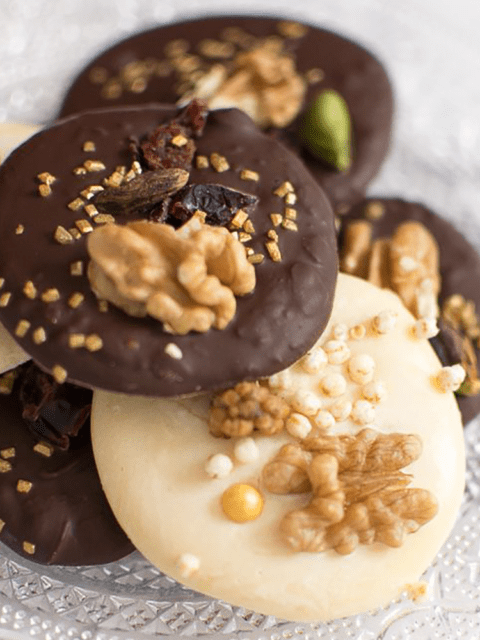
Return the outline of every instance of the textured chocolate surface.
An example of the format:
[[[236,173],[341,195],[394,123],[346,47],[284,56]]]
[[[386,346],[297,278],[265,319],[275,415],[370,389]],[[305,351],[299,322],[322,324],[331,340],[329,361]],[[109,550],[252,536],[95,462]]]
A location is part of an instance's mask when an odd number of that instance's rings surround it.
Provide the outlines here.
[[[367,185],[376,174],[387,152],[392,122],[393,100],[391,87],[385,71],[379,61],[362,47],[330,31],[310,26],[303,37],[285,39],[285,47],[293,54],[297,68],[302,74],[312,69],[320,69],[325,74],[321,81],[308,87],[305,105],[322,89],[334,89],[342,95],[348,104],[353,123],[354,152],[352,167],[346,172],[334,171],[302,149],[297,138],[298,119],[284,132],[278,132],[303,158],[336,207],[352,204],[364,196]],[[174,40],[186,40],[189,44],[188,53],[199,54],[198,46],[204,39],[221,39],[225,28],[238,27],[258,38],[279,34],[279,18],[229,17],[210,18],[173,24],[141,33],[121,42],[99,56],[80,74],[67,94],[60,114],[65,115],[87,109],[110,105],[156,102],[174,103],[180,96],[176,88],[179,77],[172,73],[166,76],[153,75],[142,91],[125,90],[116,98],[102,98],[102,84],[91,82],[92,70],[99,69],[105,70],[109,78],[117,76],[129,63],[147,59],[166,60],[165,48]]]
[[[441,291],[439,297],[440,304],[451,295],[460,294],[465,298],[474,301],[477,312],[480,308],[480,257],[474,247],[447,221],[420,204],[397,199],[371,199],[358,204],[344,219],[343,225],[348,224],[349,219],[364,218],[365,209],[369,202],[380,202],[386,210],[380,219],[373,221],[373,238],[391,236],[397,226],[408,220],[418,221],[428,228],[438,243],[440,252]],[[432,342],[442,362],[450,365],[458,362],[458,352],[453,336],[440,324],[441,332]],[[473,396],[456,395],[465,425],[480,412],[480,394]],[[480,350],[477,346],[475,350],[478,362],[478,371],[480,377]]]
[[[44,455],[33,448],[40,440],[32,435],[22,417],[23,405],[18,397],[22,374],[20,374],[10,395],[0,395],[0,408],[2,416],[2,427],[0,431],[0,516],[2,523],[0,540],[22,556],[43,564],[76,565],[102,564],[117,560],[135,550],[117,523],[103,493],[93,457],[90,438],[90,425],[88,421],[76,437],[71,439],[69,450],[65,451],[46,445],[51,455]]]
[[[135,319],[110,305],[108,312],[101,311],[85,274],[88,261],[84,236],[69,245],[58,244],[53,237],[57,224],[71,229],[79,219],[89,219],[84,210],[73,211],[67,207],[87,185],[98,184],[120,164],[130,165],[128,137],[141,137],[177,113],[173,107],[155,107],[97,111],[70,118],[37,135],[13,153],[0,171],[0,276],[5,279],[0,295],[11,297],[0,311],[1,321],[31,356],[49,372],[57,365],[67,371],[69,380],[86,386],[147,395],[177,395],[210,388],[231,386],[240,380],[270,375],[297,360],[318,338],[330,316],[337,273],[337,253],[333,214],[327,198],[300,161],[272,138],[260,133],[248,117],[236,109],[211,112],[203,136],[197,140],[198,153],[208,156],[216,151],[228,159],[231,169],[220,173],[211,168],[191,170],[191,183],[218,183],[257,196],[260,200],[250,218],[256,230],[248,246],[265,255],[264,262],[256,267],[257,284],[253,293],[237,299],[237,314],[226,329],[176,336],[163,332],[161,323],[151,319]],[[272,262],[265,248],[268,230],[273,228],[269,213],[283,211],[286,202],[272,192],[287,179],[293,184],[298,198],[296,204],[298,232],[277,227],[282,262]],[[96,352],[69,346],[69,334],[99,335],[104,346]],[[103,160],[106,170],[76,176],[72,171],[88,159]],[[50,196],[39,196],[37,174],[46,171],[56,176]],[[177,360],[164,353],[168,343],[177,344],[184,356]],[[242,180],[239,171],[244,168],[259,172],[260,181]],[[78,261],[85,263],[83,276],[71,276],[69,265]],[[44,303],[42,295],[51,288],[58,291],[59,300]],[[33,300],[24,293],[24,286],[31,280],[36,292]],[[78,307],[68,303],[74,293],[84,296]],[[84,141],[94,141],[96,152],[84,152]],[[26,334],[18,336],[19,321],[28,321]],[[45,331],[45,342],[35,340],[39,327]],[[18,224],[24,225],[23,233],[18,233]],[[119,223],[128,221],[118,216]]]

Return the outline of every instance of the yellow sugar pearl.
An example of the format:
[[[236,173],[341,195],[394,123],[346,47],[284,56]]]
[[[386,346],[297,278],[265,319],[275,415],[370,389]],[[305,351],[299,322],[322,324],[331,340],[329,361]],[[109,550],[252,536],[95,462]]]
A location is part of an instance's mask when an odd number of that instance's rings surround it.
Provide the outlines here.
[[[236,522],[246,522],[256,519],[262,511],[264,502],[261,494],[256,488],[250,485],[238,483],[233,485],[226,489],[222,496],[222,507],[226,515],[232,520]]]

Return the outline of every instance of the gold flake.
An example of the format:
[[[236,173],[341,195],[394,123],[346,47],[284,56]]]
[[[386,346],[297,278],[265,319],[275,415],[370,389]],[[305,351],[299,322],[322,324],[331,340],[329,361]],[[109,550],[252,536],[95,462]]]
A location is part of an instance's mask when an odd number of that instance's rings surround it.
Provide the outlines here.
[[[214,169],[218,172],[224,172],[229,170],[230,166],[226,158],[217,153],[212,153],[210,156],[210,162]]]
[[[312,85],[320,82],[325,78],[325,73],[322,69],[318,68],[311,68],[305,72],[305,78],[308,84]]]
[[[4,286],[5,282],[5,278],[0,278],[0,288],[2,288]]]
[[[254,181],[258,182],[260,178],[259,174],[258,172],[247,169],[243,169],[240,173],[240,177],[242,180],[249,181]]]
[[[9,448],[2,449],[0,452],[1,457],[5,459],[15,457],[16,453],[15,447],[7,447]]]
[[[244,210],[240,209],[235,213],[235,214],[230,223],[231,226],[236,229],[240,229],[248,219],[248,215]]]
[[[39,174],[38,173],[37,177],[41,182],[47,185],[51,185],[56,179],[57,178],[48,172],[43,172]]]
[[[15,335],[18,337],[25,337],[31,325],[31,324],[28,320],[22,319],[17,323],[15,330]]]
[[[30,299],[35,299],[37,295],[37,289],[32,281],[28,280],[30,281],[26,281],[23,288],[23,292],[26,297]]]
[[[81,292],[75,292],[69,297],[68,301],[68,305],[72,308],[78,308],[82,303],[84,300],[84,296]]]
[[[142,168],[140,162],[136,160],[132,162],[131,169],[133,171],[138,175],[140,175],[142,172]]]
[[[95,223],[98,224],[106,224],[113,223],[115,222],[115,218],[110,214],[102,214],[100,213],[93,218]]]
[[[124,175],[120,172],[115,170],[112,174],[103,180],[103,184],[108,187],[117,187],[121,186],[124,180]]]
[[[35,545],[32,543],[28,541],[23,541],[23,550],[30,555],[33,555],[35,552]]]
[[[103,346],[103,342],[101,338],[96,334],[91,334],[86,337],[85,342],[85,346],[88,351],[93,352],[100,350]]]
[[[75,211],[76,211],[82,208],[85,204],[83,199],[79,197],[72,201],[67,205],[70,210]]]
[[[36,328],[33,333],[32,336],[33,342],[38,345],[43,343],[47,340],[46,332],[44,328],[40,326],[40,327]]]
[[[95,205],[93,204],[87,204],[84,209],[88,216],[92,218],[95,217],[98,213],[98,211]]]
[[[95,172],[102,171],[106,169],[106,167],[102,161],[98,160],[86,160],[83,165],[88,172]]]
[[[5,522],[4,521],[0,519],[0,533],[1,533],[5,525]]]
[[[107,80],[108,76],[108,71],[103,67],[93,67],[89,73],[89,79],[92,83],[97,84],[103,84]]]
[[[11,471],[12,467],[11,463],[6,460],[1,459],[0,462],[0,473],[6,473],[10,471]]]
[[[284,181],[273,193],[279,197],[283,198],[284,197],[289,193],[294,193],[294,188],[290,181]]]
[[[89,140],[89,141],[84,142],[83,147],[82,147],[84,152],[93,152],[96,150],[96,146],[94,142]]]
[[[279,237],[277,232],[273,229],[269,229],[267,232],[267,237],[274,241],[278,243]]]
[[[62,366],[58,364],[57,364],[53,366],[52,370],[52,374],[55,380],[60,384],[64,383],[67,377],[67,373],[66,369]]]
[[[179,134],[175,136],[171,139],[171,144],[177,147],[181,147],[185,146],[188,142],[188,138],[187,138],[183,135]]]
[[[68,342],[69,348],[75,349],[80,348],[82,348],[85,344],[85,334],[79,333],[73,333],[68,335]]]
[[[38,186],[38,192],[41,197],[46,197],[50,195],[52,191],[50,185],[43,183]]]
[[[54,452],[54,450],[53,446],[49,443],[42,441],[40,441],[34,445],[33,450],[37,453],[46,457],[50,457]]]
[[[243,230],[247,233],[251,234],[255,233],[255,229],[250,219],[248,219],[244,222],[243,226]]]
[[[205,57],[210,58],[226,59],[234,56],[235,49],[231,43],[219,41],[212,39],[203,39],[198,45],[198,52]]]
[[[246,255],[249,256],[255,255],[254,254],[255,252],[253,248],[249,247],[245,247]]]
[[[264,260],[264,255],[259,253],[253,254],[254,255],[249,255],[247,259],[252,264],[259,264],[263,262]]]
[[[15,230],[15,232],[18,236],[19,235],[23,234],[25,230],[25,228],[23,224],[18,224]]]
[[[99,192],[103,191],[104,187],[100,185],[94,184],[95,185],[90,185],[86,188],[80,192],[80,195],[87,200],[90,199]]]
[[[308,31],[308,27],[307,26],[295,21],[280,21],[277,26],[279,33],[283,36],[287,38],[298,39],[304,37]]]
[[[11,370],[0,377],[0,394],[6,395],[10,395],[13,389],[14,381],[15,383],[16,375],[15,370]]]
[[[72,243],[74,239],[72,235],[62,226],[58,225],[54,233],[54,239],[60,244],[66,245]]]
[[[4,292],[0,297],[0,307],[5,307],[8,305],[11,298],[11,292]]]
[[[271,213],[270,216],[272,223],[275,227],[278,227],[282,222],[283,218],[282,214],[278,213]]]
[[[68,229],[68,231],[71,235],[73,239],[77,240],[81,238],[82,236],[81,232],[76,228],[75,227],[73,228]]]
[[[93,229],[93,228],[89,221],[84,219],[80,219],[75,221],[75,224],[79,231],[84,234],[88,233],[94,230]]]
[[[287,218],[283,220],[282,225],[283,228],[289,230],[294,231],[298,231],[298,227],[296,223],[292,220]]]
[[[169,343],[164,347],[164,352],[168,355],[173,359],[179,360],[183,358],[183,354],[180,348],[174,343]]]
[[[108,311],[108,301],[106,300],[100,300],[99,299],[98,304],[99,311],[104,313]]]
[[[21,493],[29,493],[33,485],[32,482],[23,479],[19,479],[16,486],[18,492]]]
[[[74,175],[86,175],[87,171],[85,167],[81,166],[77,167],[76,166],[73,170]]]
[[[272,261],[276,262],[280,262],[282,259],[281,253],[278,245],[277,242],[273,241],[267,241],[265,244],[267,250]]]
[[[48,303],[54,302],[59,300],[60,298],[60,294],[57,288],[50,288],[48,289],[47,289],[41,294],[41,298],[43,302]]]
[[[164,52],[167,57],[172,58],[177,57],[183,55],[188,51],[189,47],[189,42],[184,39],[176,39],[167,43],[164,48]]]
[[[297,210],[290,207],[286,207],[285,210],[285,218],[289,220],[296,220],[297,218]]]
[[[385,207],[381,202],[377,201],[370,201],[366,206],[364,211],[365,213],[365,217],[370,220],[377,220],[381,218],[385,213]]]
[[[288,193],[287,193],[284,199],[286,204],[288,205],[292,205],[296,204],[297,200],[297,197],[295,193],[291,192],[290,192]]]
[[[253,237],[249,234],[243,231],[242,230],[239,234],[239,241],[243,243],[249,242],[252,238]]]
[[[73,276],[82,276],[83,274],[84,264],[83,266],[83,261],[79,260],[70,264],[70,274]]]

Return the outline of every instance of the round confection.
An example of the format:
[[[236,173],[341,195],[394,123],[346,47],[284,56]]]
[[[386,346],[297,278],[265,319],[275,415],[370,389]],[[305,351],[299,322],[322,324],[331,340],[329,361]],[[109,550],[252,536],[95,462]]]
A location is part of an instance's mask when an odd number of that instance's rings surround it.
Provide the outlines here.
[[[92,452],[89,423],[83,426],[78,436],[71,439],[69,450],[62,450],[32,434],[22,416],[24,407],[19,394],[25,365],[17,370],[18,374],[11,394],[0,394],[0,406],[2,414],[2,427],[0,435],[0,541],[25,558],[44,564],[67,565],[79,565],[102,564],[117,560],[135,550],[114,518],[101,487]]]
[[[38,127],[21,123],[6,122],[0,124],[0,162],[17,146],[36,132]],[[7,371],[29,359],[29,357],[12,338],[8,332],[0,324],[0,373]]]
[[[347,103],[353,126],[353,162],[348,172],[336,171],[301,147],[297,136],[301,114],[287,129],[283,137],[299,153],[337,208],[343,209],[363,196],[367,185],[376,174],[387,152],[392,122],[393,105],[392,90],[384,68],[370,52],[357,44],[335,33],[312,26],[268,17],[242,17],[222,16],[172,24],[135,35],[117,44],[90,63],[74,82],[66,97],[61,111],[62,115],[108,105],[160,102],[173,103],[179,99],[193,74],[217,64],[229,64],[239,51],[248,50],[269,38],[271,42],[282,43],[286,51],[292,55],[298,73],[307,79],[304,109],[321,90],[332,89],[339,93]]]
[[[258,198],[258,204],[251,213],[249,241],[245,244],[261,262],[255,265],[256,285],[253,292],[237,299],[236,314],[226,329],[176,335],[164,331],[160,322],[151,318],[134,318],[110,303],[107,308],[98,301],[91,289],[87,273],[86,235],[95,227],[106,222],[104,215],[93,214],[88,205],[96,202],[88,195],[120,166],[130,167],[132,160],[129,148],[132,138],[141,138],[178,114],[174,107],[153,106],[137,108],[97,111],[71,117],[38,134],[13,153],[0,172],[0,276],[5,279],[0,298],[0,319],[26,352],[59,380],[65,379],[91,387],[149,395],[177,395],[232,384],[239,380],[269,375],[295,361],[315,342],[329,319],[338,267],[333,213],[329,201],[300,161],[278,142],[260,132],[243,112],[233,109],[210,112],[203,135],[196,140],[197,156],[207,159],[206,168],[198,168],[195,159],[188,184],[218,184]],[[123,211],[114,217],[117,224],[125,224],[137,216]],[[297,204],[287,207],[283,196],[294,191]],[[68,231],[66,244],[58,234],[58,228]],[[85,338],[81,344],[72,340],[72,335]],[[295,221],[287,218],[286,209],[294,213]],[[20,223],[25,231],[20,235],[15,231]]]
[[[331,321],[315,348],[291,368],[269,379],[269,387],[294,407],[296,418],[287,422],[289,437],[284,430],[270,437],[257,430],[244,437],[218,438],[210,434],[206,421],[212,396],[204,394],[186,399],[147,399],[95,391],[92,412],[92,437],[94,453],[104,490],[118,519],[138,549],[162,571],[198,591],[262,613],[293,620],[325,620],[360,613],[386,604],[418,580],[446,539],[454,522],[463,494],[465,462],[461,418],[452,393],[443,393],[432,383],[443,367],[426,339],[413,338],[410,330],[415,320],[396,296],[356,277],[340,274]],[[302,432],[296,427],[309,415],[307,422],[325,425],[318,432],[328,439],[348,435],[364,437],[367,429],[423,443],[420,457],[401,469],[412,476],[410,488],[430,491],[439,503],[436,515],[395,548],[379,542],[358,545],[351,554],[343,555],[330,548],[322,552],[292,550],[280,534],[280,520],[291,510],[304,507],[311,499],[311,493],[279,495],[266,488],[264,469],[284,443],[302,443]],[[384,312],[396,320],[385,326],[374,322],[384,333],[372,330],[372,321]],[[361,493],[365,476],[360,473],[355,483]],[[234,509],[243,499],[247,495],[248,509]],[[245,452],[247,441],[251,453],[237,457],[239,447]],[[221,510],[224,501],[232,519]],[[326,445],[331,454],[337,445]],[[395,456],[403,448],[394,446]],[[373,457],[382,455],[378,447]],[[227,456],[233,464],[224,464]]]
[[[357,204],[343,220],[343,230],[350,220],[367,219],[372,223],[372,238],[390,237],[399,225],[408,221],[418,221],[430,231],[439,246],[439,265],[441,281],[441,288],[439,294],[439,303],[440,311],[445,310],[445,302],[453,296],[460,295],[464,300],[473,302],[476,311],[471,318],[472,328],[477,332],[471,342],[476,358],[477,377],[480,377],[480,349],[477,333],[480,332],[480,290],[478,286],[480,279],[480,257],[477,251],[453,225],[420,203],[410,202],[400,199],[371,198]],[[440,358],[447,364],[453,364],[460,361],[459,340],[461,343],[463,332],[455,336],[444,322],[439,322],[440,334],[431,341]],[[480,392],[471,395],[457,394],[457,398],[465,425],[480,412]],[[344,234],[340,235],[340,245]]]

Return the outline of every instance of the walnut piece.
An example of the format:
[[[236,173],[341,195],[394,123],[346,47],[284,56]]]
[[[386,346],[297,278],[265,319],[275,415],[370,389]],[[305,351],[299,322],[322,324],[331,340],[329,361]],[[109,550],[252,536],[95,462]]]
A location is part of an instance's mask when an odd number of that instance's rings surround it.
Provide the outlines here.
[[[255,288],[255,268],[248,262],[243,245],[225,228],[204,225],[195,217],[177,231],[170,225],[140,221],[121,226],[114,224],[99,227],[89,234],[87,246],[91,259],[88,268],[88,275],[92,289],[99,299],[108,300],[132,316],[142,317],[149,315],[163,322],[166,331],[176,334],[185,334],[193,330],[206,333],[211,327],[223,330],[236,314],[236,296],[243,296]]]
[[[421,455],[421,442],[417,436],[408,434],[382,434],[372,429],[364,429],[356,435],[320,436],[307,438],[300,443],[283,446],[274,459],[263,469],[263,481],[269,491],[280,494],[312,491],[312,500],[306,508],[294,510],[286,515],[280,523],[281,532],[294,550],[316,552],[332,549],[341,554],[352,553],[359,544],[370,544],[376,541],[392,546],[401,546],[407,534],[415,531],[435,516],[438,506],[434,497],[429,491],[407,487],[412,478],[400,470]]]
[[[291,123],[299,112],[303,103],[306,87],[305,79],[297,73],[293,59],[284,52],[273,47],[267,41],[247,51],[239,52],[233,60],[233,68],[229,71],[226,66],[219,63],[214,65],[196,81],[192,89],[181,98],[182,103],[194,97],[208,100],[209,109],[236,107],[246,112],[261,128],[272,126],[282,128]]]
[[[209,415],[209,427],[212,434],[216,436],[248,436],[256,429],[264,435],[273,435],[283,429],[291,409],[287,402],[267,388],[253,382],[242,382],[218,395],[213,399]]]

